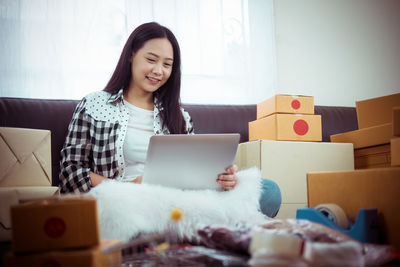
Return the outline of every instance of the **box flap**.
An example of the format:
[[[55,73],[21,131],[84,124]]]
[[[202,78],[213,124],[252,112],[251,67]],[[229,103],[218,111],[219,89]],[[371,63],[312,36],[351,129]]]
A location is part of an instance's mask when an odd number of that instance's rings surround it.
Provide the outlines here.
[[[2,155],[2,160],[0,163],[0,186],[46,186],[51,185],[52,181],[51,176],[51,136],[50,131],[46,130],[4,127],[0,127],[0,152]]]

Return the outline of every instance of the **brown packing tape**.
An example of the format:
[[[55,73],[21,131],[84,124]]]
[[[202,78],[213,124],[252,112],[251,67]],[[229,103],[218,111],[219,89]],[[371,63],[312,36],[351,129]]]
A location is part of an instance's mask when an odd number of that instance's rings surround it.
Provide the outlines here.
[[[347,217],[343,209],[339,206],[335,204],[331,203],[327,204],[321,204],[316,206],[315,209],[320,212],[325,216],[331,221],[341,228],[344,229],[348,229],[349,227],[349,222]]]

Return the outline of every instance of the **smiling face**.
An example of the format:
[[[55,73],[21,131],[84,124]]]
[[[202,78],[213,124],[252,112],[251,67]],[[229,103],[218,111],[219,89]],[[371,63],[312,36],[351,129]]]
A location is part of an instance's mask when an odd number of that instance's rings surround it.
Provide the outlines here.
[[[144,43],[143,47],[131,56],[131,66],[132,78],[130,82],[129,89],[133,93],[142,95],[151,94],[165,84],[170,76],[172,71],[173,59],[173,47],[167,38],[155,38],[157,39],[152,39]]]

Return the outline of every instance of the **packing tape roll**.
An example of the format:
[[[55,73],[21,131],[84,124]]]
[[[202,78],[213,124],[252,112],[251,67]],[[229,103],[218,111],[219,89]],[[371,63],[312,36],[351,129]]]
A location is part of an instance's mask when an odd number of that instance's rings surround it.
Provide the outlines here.
[[[316,206],[315,209],[322,213],[325,216],[331,221],[335,223],[338,226],[343,229],[348,229],[350,225],[349,226],[349,221],[344,211],[341,207],[336,204],[331,203],[329,204],[321,204]]]

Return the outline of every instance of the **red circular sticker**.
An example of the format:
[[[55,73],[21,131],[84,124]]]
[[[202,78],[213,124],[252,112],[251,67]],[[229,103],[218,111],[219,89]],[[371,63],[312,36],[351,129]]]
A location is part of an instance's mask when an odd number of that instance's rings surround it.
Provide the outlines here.
[[[308,132],[309,128],[308,123],[305,121],[301,119],[300,119],[296,121],[295,121],[293,125],[293,129],[297,135],[304,135]]]
[[[56,217],[51,217],[45,221],[44,228],[45,234],[52,238],[58,238],[63,235],[66,229],[66,225],[64,221],[60,218]]]
[[[298,109],[300,108],[301,104],[299,100],[293,100],[291,103],[292,108],[297,110]]]

